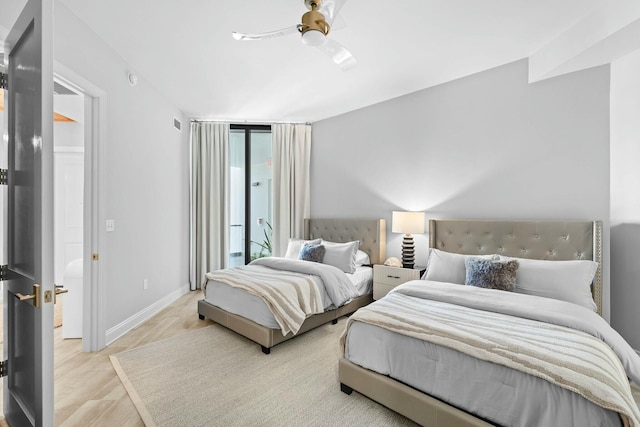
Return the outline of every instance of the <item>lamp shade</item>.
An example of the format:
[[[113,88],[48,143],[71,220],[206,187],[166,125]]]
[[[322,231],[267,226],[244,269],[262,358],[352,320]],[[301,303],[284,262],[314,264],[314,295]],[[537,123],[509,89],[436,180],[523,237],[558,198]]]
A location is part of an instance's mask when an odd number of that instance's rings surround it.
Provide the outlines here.
[[[424,233],[425,229],[425,212],[392,211],[392,232],[397,233],[411,234],[418,233]]]

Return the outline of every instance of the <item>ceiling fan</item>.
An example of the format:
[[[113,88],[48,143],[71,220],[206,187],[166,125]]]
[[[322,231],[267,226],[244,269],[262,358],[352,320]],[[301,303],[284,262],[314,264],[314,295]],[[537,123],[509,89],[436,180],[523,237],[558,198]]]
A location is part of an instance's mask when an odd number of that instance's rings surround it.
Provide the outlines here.
[[[274,31],[258,34],[253,34],[234,32],[231,35],[237,40],[260,40],[282,36],[297,32],[300,33],[303,44],[316,47],[333,59],[334,62],[344,71],[351,69],[357,65],[357,61],[349,51],[339,43],[334,40],[327,37],[339,11],[348,0],[303,0],[309,11],[302,16],[301,23],[294,26]]]

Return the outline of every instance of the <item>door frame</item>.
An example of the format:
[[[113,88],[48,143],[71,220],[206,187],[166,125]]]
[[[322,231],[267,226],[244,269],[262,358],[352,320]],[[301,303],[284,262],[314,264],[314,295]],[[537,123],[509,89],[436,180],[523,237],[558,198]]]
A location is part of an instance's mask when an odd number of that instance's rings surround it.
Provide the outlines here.
[[[106,290],[104,285],[106,281],[106,231],[98,225],[104,223],[106,216],[105,208],[106,190],[106,157],[105,153],[106,143],[106,92],[65,66],[54,60],[54,80],[84,95],[85,101],[85,132],[84,182],[83,245],[83,307],[82,352],[96,352],[106,347]],[[93,260],[95,254],[99,259]]]

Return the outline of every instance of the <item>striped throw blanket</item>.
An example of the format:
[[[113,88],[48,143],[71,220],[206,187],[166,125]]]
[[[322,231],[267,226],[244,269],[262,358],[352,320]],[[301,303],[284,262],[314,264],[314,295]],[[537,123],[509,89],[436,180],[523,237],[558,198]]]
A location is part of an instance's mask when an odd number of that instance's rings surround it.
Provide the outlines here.
[[[310,315],[323,312],[323,302],[318,282],[321,280],[316,276],[294,272],[279,270],[274,270],[264,266],[256,265],[249,265],[207,273],[207,280],[220,282],[239,289],[262,298],[273,314],[276,321],[280,327],[283,335],[290,333],[296,334],[304,321]]]
[[[539,377],[576,393],[604,408],[618,412],[625,426],[640,426],[640,413],[631,393],[629,380],[618,355],[602,340],[582,331],[564,326],[496,312],[496,307],[491,305],[491,301],[501,298],[496,292],[501,292],[509,296],[505,306],[513,307],[517,302],[522,305],[524,294],[513,298],[513,294],[502,291],[488,292],[487,290],[457,285],[448,285],[451,297],[443,298],[448,286],[434,285],[434,299],[430,299],[429,288],[433,282],[417,281],[401,286],[382,299],[359,310],[349,318],[346,332],[342,339],[343,349],[349,325],[355,321],[363,322],[459,351],[470,356],[518,370]],[[473,306],[487,304],[490,311],[458,305],[456,293],[462,295],[461,300],[473,301]]]

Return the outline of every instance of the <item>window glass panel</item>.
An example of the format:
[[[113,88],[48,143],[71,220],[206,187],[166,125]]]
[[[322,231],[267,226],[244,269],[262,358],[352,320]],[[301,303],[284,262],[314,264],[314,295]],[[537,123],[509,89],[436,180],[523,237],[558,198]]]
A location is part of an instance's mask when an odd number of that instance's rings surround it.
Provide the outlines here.
[[[245,159],[245,131],[232,129],[229,138],[230,150],[230,216],[229,220],[230,230],[229,266],[231,267],[245,264]]]
[[[250,191],[251,213],[250,218],[251,248],[250,246],[251,259],[272,255],[271,246],[272,202],[272,143],[270,130],[251,130],[251,182]]]
[[[272,219],[272,163],[271,132],[269,127],[261,126],[232,126],[230,133],[230,191],[230,253],[229,266],[243,265],[256,258],[271,255]]]

